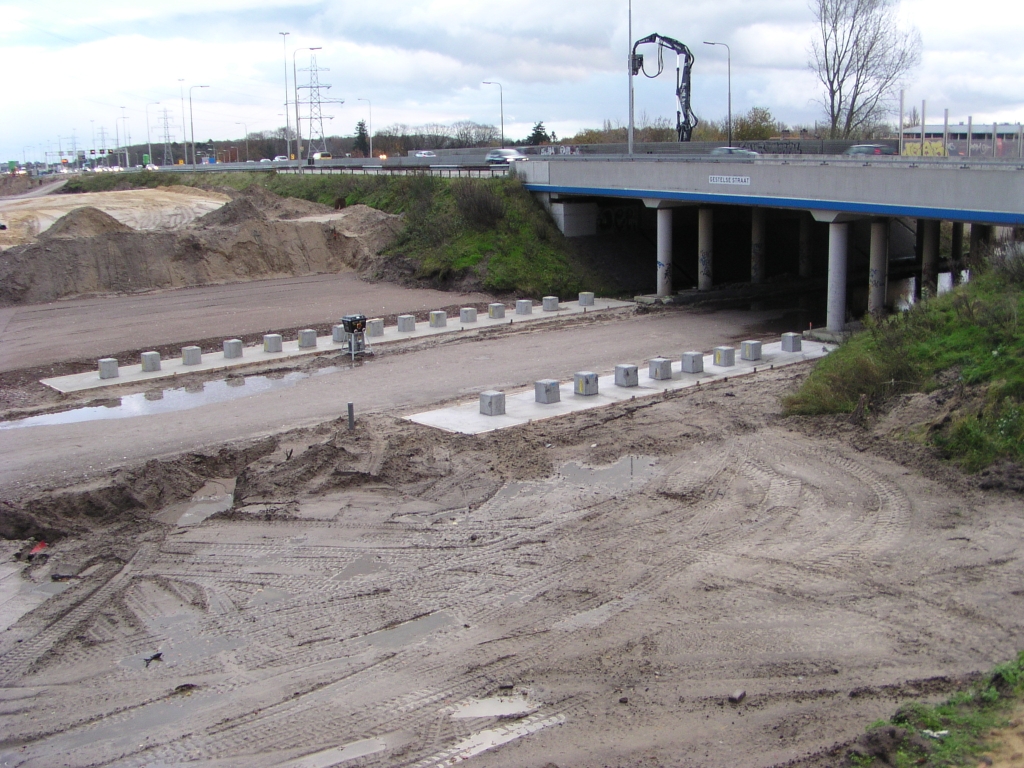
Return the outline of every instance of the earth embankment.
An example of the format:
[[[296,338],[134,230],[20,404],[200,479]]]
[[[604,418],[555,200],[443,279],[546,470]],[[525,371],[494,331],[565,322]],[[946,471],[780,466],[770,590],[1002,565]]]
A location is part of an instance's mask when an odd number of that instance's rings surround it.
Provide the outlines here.
[[[284,201],[268,193],[244,195],[174,231],[137,231],[95,207],[74,208],[30,243],[0,253],[0,306],[48,302],[72,296],[135,292],[276,277],[363,270],[377,254],[391,243],[399,229],[400,217],[359,205],[339,211],[303,201]]]

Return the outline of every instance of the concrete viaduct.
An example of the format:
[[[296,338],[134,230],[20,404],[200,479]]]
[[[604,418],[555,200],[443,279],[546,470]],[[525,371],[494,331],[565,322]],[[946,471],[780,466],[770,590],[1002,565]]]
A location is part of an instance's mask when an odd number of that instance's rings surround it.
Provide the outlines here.
[[[917,219],[921,258],[921,291],[925,296],[937,292],[941,220],[953,222],[952,260],[959,260],[963,250],[963,223],[971,223],[971,246],[991,238],[993,226],[1024,226],[1024,164],[919,158],[760,157],[751,159],[622,156],[537,159],[515,165],[515,171],[529,190],[539,196],[565,234],[586,233],[597,216],[593,198],[641,199],[646,206],[657,210],[657,296],[672,295],[672,207],[697,206],[698,290],[712,289],[715,262],[712,235],[715,206],[745,206],[751,208],[751,283],[761,282],[765,275],[765,213],[769,208],[809,212],[815,221],[828,223],[827,331],[841,334],[846,323],[848,245],[850,221],[871,220],[868,308],[873,313],[883,311],[889,260],[889,219],[896,217]],[[799,276],[810,277],[809,235],[810,216],[801,217]]]

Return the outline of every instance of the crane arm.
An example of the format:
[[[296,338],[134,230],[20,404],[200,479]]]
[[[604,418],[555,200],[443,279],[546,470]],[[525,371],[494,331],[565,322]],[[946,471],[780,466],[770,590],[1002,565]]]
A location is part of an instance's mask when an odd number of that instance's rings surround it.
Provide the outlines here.
[[[698,121],[691,107],[691,70],[695,57],[687,46],[678,40],[654,33],[644,38],[637,40],[632,49],[631,67],[633,75],[642,73],[648,77],[657,77],[664,70],[663,51],[666,48],[677,53],[676,91],[677,111],[677,135],[680,142],[689,141]],[[658,44],[658,71],[652,75],[647,75],[643,65],[643,55],[635,53],[640,45]]]

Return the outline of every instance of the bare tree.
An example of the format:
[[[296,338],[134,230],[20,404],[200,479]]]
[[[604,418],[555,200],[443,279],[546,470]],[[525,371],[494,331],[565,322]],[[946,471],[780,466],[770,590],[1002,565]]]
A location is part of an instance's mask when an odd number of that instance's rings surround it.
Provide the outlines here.
[[[824,86],[823,105],[829,124],[830,138],[848,138],[866,127],[876,124],[891,110],[892,100],[901,82],[920,61],[921,41],[917,28],[901,29],[895,19],[899,0],[810,0],[821,37],[812,43],[813,60],[808,64]]]

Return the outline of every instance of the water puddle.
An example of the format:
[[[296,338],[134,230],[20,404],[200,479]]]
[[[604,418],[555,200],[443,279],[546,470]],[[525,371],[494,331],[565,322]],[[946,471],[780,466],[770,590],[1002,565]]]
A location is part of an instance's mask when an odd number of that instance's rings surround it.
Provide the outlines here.
[[[530,701],[526,695],[519,696],[497,697],[485,699],[471,699],[456,705],[456,711],[450,716],[455,719],[513,716],[529,713],[537,709],[540,705]]]
[[[646,483],[653,477],[656,459],[648,456],[627,456],[610,465],[602,467],[589,467],[572,462],[562,465],[557,474],[566,481],[584,487],[600,486],[611,491],[625,490],[635,483]]]
[[[22,572],[28,565],[17,563],[5,563],[0,566],[0,631],[4,631],[17,622],[20,618],[34,609],[51,597],[71,587],[69,582],[35,582],[22,578]]]
[[[395,650],[414,643],[441,628],[454,624],[452,617],[445,613],[439,612],[406,622],[392,628],[372,633],[363,637],[368,644],[379,649]]]
[[[214,514],[228,510],[232,507],[235,483],[235,479],[210,480],[191,498],[190,505],[177,521],[177,525],[185,526],[198,524]]]
[[[88,406],[55,413],[43,414],[12,421],[0,422],[0,429],[4,429],[69,424],[97,420],[129,418],[181,411],[252,396],[271,391],[291,387],[303,380],[320,375],[326,375],[347,369],[352,366],[329,366],[311,373],[294,371],[281,375],[270,375],[234,376],[218,381],[194,382],[182,387],[150,391],[119,397],[117,405]]]
[[[248,605],[251,607],[270,604],[283,601],[288,599],[292,596],[287,591],[275,588],[259,588],[256,592],[250,599]]]
[[[381,752],[388,748],[388,742],[379,738],[370,738],[350,743],[342,747],[331,748],[294,760],[279,765],[278,768],[330,768],[343,762]]]

